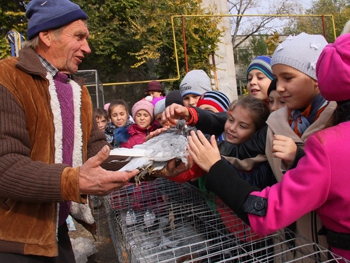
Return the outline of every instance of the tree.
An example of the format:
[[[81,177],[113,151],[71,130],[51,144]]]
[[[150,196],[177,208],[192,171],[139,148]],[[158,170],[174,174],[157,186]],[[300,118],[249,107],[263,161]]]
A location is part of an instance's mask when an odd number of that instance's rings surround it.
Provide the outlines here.
[[[22,1],[8,0],[6,1],[1,1],[0,4],[1,11],[0,14],[0,59],[11,56],[11,49],[9,44],[5,38],[6,34],[12,29],[14,29],[21,33],[26,32],[27,23],[27,19],[25,17],[25,2],[29,1]]]
[[[87,1],[79,0],[74,0],[89,16],[88,22],[90,33],[89,43],[93,53],[86,58],[80,69],[98,69],[102,82],[119,81],[130,81],[148,79],[173,78],[176,74],[176,64],[174,50],[174,43],[170,16],[179,14],[202,15],[212,14],[217,11],[214,6],[209,10],[201,9],[201,0],[152,0],[148,1],[130,0],[91,0]],[[185,21],[187,44],[187,49],[190,69],[201,68],[209,72],[212,66],[208,62],[209,55],[215,52],[221,32],[217,27],[220,18],[202,17],[186,17]],[[7,32],[14,29],[26,36],[27,20],[25,16],[25,5],[30,1],[21,1],[10,0],[1,2],[0,27],[2,38],[0,38],[1,57],[10,56],[10,47],[6,42],[4,38]],[[181,72],[181,77],[185,74],[184,65],[184,48],[183,48],[181,19],[174,19],[176,43],[178,49],[179,65]],[[178,82],[173,84],[178,88]]]
[[[239,0],[228,0],[229,10],[230,14],[237,15],[237,16],[232,17],[231,21],[232,35],[232,41],[234,49],[238,47],[253,35],[260,34],[267,34],[272,32],[270,31],[276,31],[276,27],[270,22],[283,19],[282,17],[277,17],[278,15],[300,13],[302,9],[301,5],[296,0],[272,1]],[[245,17],[246,14],[252,14],[252,13],[257,15],[262,14],[272,14],[277,16]],[[239,35],[244,36],[238,38]]]
[[[83,1],[83,0],[76,1],[89,16],[89,28],[91,35],[89,42],[94,52],[83,67],[99,64],[98,68],[109,75],[111,79],[116,79],[115,75],[121,71],[128,71],[129,80],[133,79],[132,73],[142,73],[146,79],[155,79],[170,78],[176,76],[176,67],[171,20],[171,16],[177,14],[211,14],[212,12],[201,9],[201,0],[156,0],[142,1],[132,0],[128,1],[124,0],[119,1],[109,0],[102,1],[98,0]],[[217,27],[218,18],[206,18],[194,17],[185,19],[188,55],[190,58],[191,68],[201,68],[209,72],[210,66],[208,62],[208,56],[216,50],[221,32]],[[181,20],[174,19],[175,31],[180,67],[184,76],[184,60]],[[173,84],[178,87],[178,83]]]
[[[334,16],[335,27],[336,35],[335,37],[333,31],[332,23],[330,18],[325,18],[325,36],[328,42],[333,42],[337,36],[339,36],[345,24],[349,20],[350,11],[349,0],[319,0],[317,1],[313,1],[312,7],[310,9],[306,10],[305,14],[314,15],[330,14]],[[296,18],[290,25],[283,30],[287,33],[295,33],[306,32],[312,34],[323,34],[323,28],[321,16],[313,19],[305,17],[306,18]]]

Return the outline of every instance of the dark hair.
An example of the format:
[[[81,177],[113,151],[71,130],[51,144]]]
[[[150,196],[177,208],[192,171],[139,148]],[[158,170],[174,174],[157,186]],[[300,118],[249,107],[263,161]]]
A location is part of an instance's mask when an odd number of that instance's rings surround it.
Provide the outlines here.
[[[350,121],[350,100],[346,100],[348,101],[338,101],[337,104],[338,104],[336,109],[334,111],[329,121],[325,127],[329,127],[334,126],[338,124],[343,122]]]
[[[129,115],[129,111],[127,102],[123,101],[125,100],[120,99],[116,99],[112,101],[109,106],[108,111],[109,116],[111,116],[111,113],[114,107],[119,105],[124,106],[124,107],[126,111],[127,115]]]
[[[94,118],[97,119],[101,119],[99,118],[104,117],[107,121],[109,118],[108,114],[106,110],[101,108],[95,108],[93,112]]]
[[[243,98],[242,99],[233,101],[229,106],[227,111],[233,111],[233,109],[239,106],[250,111],[252,115],[256,129],[256,131],[262,128],[266,125],[266,121],[270,113],[270,111],[266,103],[263,101],[257,98],[251,96],[247,96]]]
[[[271,91],[276,90],[277,90],[277,79],[273,79],[271,82],[267,91],[267,96],[269,96],[271,92]]]

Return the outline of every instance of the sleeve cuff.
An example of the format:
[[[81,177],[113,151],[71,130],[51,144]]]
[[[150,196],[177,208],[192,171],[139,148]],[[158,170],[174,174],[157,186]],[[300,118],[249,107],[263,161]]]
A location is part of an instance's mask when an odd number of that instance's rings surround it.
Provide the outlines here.
[[[68,167],[63,170],[61,178],[61,188],[62,196],[65,201],[73,201],[79,203],[86,203],[87,201],[87,195],[82,195],[80,194],[79,185],[79,172],[80,168],[79,167],[75,168]]]
[[[198,120],[198,114],[196,110],[195,109],[195,108],[190,107],[186,107],[189,112],[190,118],[191,119],[187,122],[186,123],[187,125],[194,126],[197,124]]]

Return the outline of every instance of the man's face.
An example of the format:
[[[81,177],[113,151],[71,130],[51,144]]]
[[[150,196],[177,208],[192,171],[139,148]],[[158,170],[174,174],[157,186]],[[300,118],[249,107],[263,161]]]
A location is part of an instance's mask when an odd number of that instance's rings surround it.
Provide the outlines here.
[[[82,20],[77,20],[64,27],[60,34],[61,35],[56,35],[52,29],[49,33],[51,37],[50,48],[50,57],[49,62],[54,66],[61,72],[70,74],[75,73],[78,69],[79,64],[81,63],[86,54],[92,53],[87,41],[89,33],[86,22]]]

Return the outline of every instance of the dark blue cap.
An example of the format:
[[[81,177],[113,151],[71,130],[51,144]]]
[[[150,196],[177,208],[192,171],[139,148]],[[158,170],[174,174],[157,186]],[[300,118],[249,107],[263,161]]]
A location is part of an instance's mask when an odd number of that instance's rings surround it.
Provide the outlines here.
[[[37,36],[40,32],[49,30],[59,28],[68,24],[74,21],[81,19],[86,20],[88,17],[81,9],[78,5],[68,0],[33,0],[28,3],[26,10],[26,16],[29,20],[27,34],[29,40]]]

